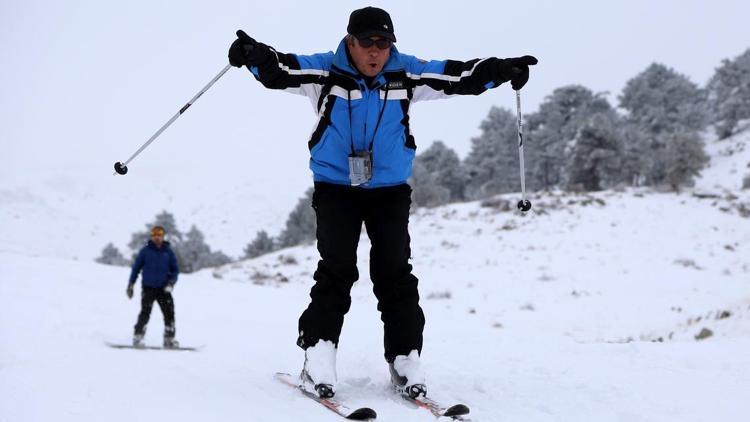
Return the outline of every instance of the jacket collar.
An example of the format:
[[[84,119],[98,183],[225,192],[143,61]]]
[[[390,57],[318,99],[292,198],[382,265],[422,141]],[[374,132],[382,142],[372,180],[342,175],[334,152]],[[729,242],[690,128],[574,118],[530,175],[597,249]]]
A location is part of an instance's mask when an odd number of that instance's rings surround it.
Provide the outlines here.
[[[163,241],[162,246],[161,248],[157,248],[156,244],[151,240],[148,240],[147,246],[153,249],[160,250],[165,250],[170,248],[170,243],[167,241]]]

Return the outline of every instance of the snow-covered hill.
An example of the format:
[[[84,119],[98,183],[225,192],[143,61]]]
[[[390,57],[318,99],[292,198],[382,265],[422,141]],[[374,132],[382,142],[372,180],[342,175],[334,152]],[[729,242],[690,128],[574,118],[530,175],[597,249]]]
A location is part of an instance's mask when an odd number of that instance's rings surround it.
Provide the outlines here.
[[[525,217],[506,210],[503,197],[485,205],[471,203],[418,211],[412,218],[414,264],[420,283],[427,323],[423,356],[432,393],[440,399],[469,403],[475,421],[628,420],[688,421],[733,420],[750,410],[745,397],[750,388],[750,260],[749,219],[715,205],[716,199],[628,191],[581,196],[555,195],[534,199],[536,212]],[[274,371],[297,372],[303,355],[295,345],[297,315],[305,307],[317,254],[313,246],[303,246],[220,268],[183,276],[176,291],[178,336],[184,345],[204,346],[198,353],[146,352],[108,349],[104,341],[128,342],[138,305],[124,297],[127,269],[70,261],[0,253],[1,365],[1,420],[195,420],[256,421],[289,420],[328,421],[335,416],[272,380]],[[339,356],[340,396],[356,405],[373,406],[384,421],[428,421],[434,419],[423,410],[410,408],[389,394],[387,372],[381,351],[382,333],[365,270],[353,291],[354,304],[345,324]],[[158,343],[162,324],[156,309],[146,340]],[[362,237],[359,268],[367,269],[367,240]],[[714,335],[700,342],[693,338],[706,328]]]
[[[0,221],[2,221],[0,251],[27,255],[91,261],[100,254],[104,245],[111,242],[125,252],[132,233],[144,229],[144,225],[154,220],[155,215],[165,210],[173,214],[181,231],[185,232],[194,224],[203,232],[209,245],[234,257],[241,256],[243,249],[255,236],[257,231],[265,229],[274,236],[281,230],[289,213],[310,184],[306,176],[282,182],[273,179],[279,175],[271,174],[261,177],[253,175],[233,183],[218,183],[200,176],[180,174],[142,174],[146,172],[114,177],[110,169],[103,169],[97,174],[72,174],[60,175],[45,182],[35,181],[19,185],[0,184]],[[284,183],[284,190],[279,190],[278,183]]]
[[[750,411],[750,352],[750,192],[739,190],[749,134],[708,146],[713,160],[695,189],[678,194],[629,189],[588,195],[555,193],[533,196],[534,211],[524,216],[512,210],[516,196],[416,211],[411,218],[413,260],[427,320],[423,357],[431,395],[448,402],[461,401],[471,406],[473,421],[671,421],[742,420]],[[202,347],[199,353],[117,350],[104,346],[105,341],[129,342],[139,304],[124,297],[128,269],[98,265],[85,258],[87,247],[103,238],[100,233],[126,235],[151,216],[133,206],[138,222],[134,228],[97,217],[108,215],[112,192],[92,193],[64,183],[45,192],[4,191],[0,259],[0,421],[178,420],[183,421],[330,421],[337,417],[273,380],[274,371],[298,372],[303,353],[295,346],[297,317],[306,304],[318,253],[311,244],[181,277],[175,293],[178,337],[182,344]],[[358,255],[362,278],[353,288],[353,305],[345,324],[338,358],[339,396],[352,404],[375,407],[382,421],[429,421],[435,419],[423,410],[410,408],[389,392],[387,368],[382,358],[382,330],[367,274],[369,242],[363,235]],[[231,227],[244,211],[230,205],[224,214],[196,211],[196,218],[224,218]],[[162,326],[160,311],[154,310],[146,342],[159,343]],[[718,154],[733,144],[736,154]]]
[[[750,175],[750,127],[744,131],[724,140],[708,142],[706,146],[706,151],[710,158],[710,162],[702,172],[696,183],[696,187],[706,189],[723,189],[734,191],[741,189],[743,177]]]
[[[124,251],[132,233],[139,230],[164,209],[173,213],[181,230],[186,231],[194,224],[203,231],[210,246],[234,257],[242,256],[244,247],[255,237],[257,230],[265,230],[273,236],[280,232],[289,213],[311,183],[304,159],[297,159],[293,165],[289,164],[282,169],[267,170],[220,169],[208,171],[189,167],[176,174],[164,173],[152,168],[138,168],[126,176],[114,177],[109,167],[94,169],[65,169],[66,174],[48,173],[35,169],[36,176],[22,183],[0,180],[0,236],[0,251],[36,256],[91,260],[100,255],[103,246],[111,242]],[[705,148],[712,159],[695,185],[699,191],[722,194],[739,190],[743,176],[750,173],[750,129],[723,141],[710,141]],[[274,156],[268,160],[284,162],[283,158]],[[260,165],[251,161],[250,167]]]

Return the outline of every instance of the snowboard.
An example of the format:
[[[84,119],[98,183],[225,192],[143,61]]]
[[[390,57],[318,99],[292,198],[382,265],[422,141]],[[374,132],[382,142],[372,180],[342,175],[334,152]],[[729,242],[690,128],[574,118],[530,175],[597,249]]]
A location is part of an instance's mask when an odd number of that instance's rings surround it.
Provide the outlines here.
[[[118,349],[124,349],[147,350],[153,350],[176,351],[197,351],[201,348],[197,347],[192,347],[182,346],[174,348],[167,348],[156,346],[150,346],[146,345],[138,347],[134,346],[130,344],[126,344],[104,343],[110,347]]]

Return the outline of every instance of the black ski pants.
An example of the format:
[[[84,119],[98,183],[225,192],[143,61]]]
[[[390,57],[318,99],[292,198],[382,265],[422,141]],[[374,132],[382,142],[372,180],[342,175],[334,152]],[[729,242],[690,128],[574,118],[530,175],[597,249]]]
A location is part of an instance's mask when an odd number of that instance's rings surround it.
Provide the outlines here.
[[[423,340],[424,315],[419,303],[418,280],[412,273],[412,267],[408,262],[411,253],[408,226],[411,190],[408,184],[379,188],[367,189],[316,182],[312,203],[316,214],[317,228],[317,246],[321,257],[314,275],[315,283],[310,292],[311,302],[299,319],[299,335],[297,344],[304,349],[314,345],[320,340],[328,340],[337,345],[345,316],[351,305],[350,289],[359,276],[357,268],[357,248],[363,222],[371,242],[370,259],[370,276],[384,327],[385,360],[392,361],[397,355],[407,355],[412,349],[421,352]]]
[[[141,310],[139,314],[137,322],[134,328],[136,334],[145,334],[146,326],[149,322],[154,300],[158,303],[164,318],[164,337],[174,338],[176,332],[175,325],[174,300],[171,293],[167,292],[160,288],[143,287],[141,298]]]

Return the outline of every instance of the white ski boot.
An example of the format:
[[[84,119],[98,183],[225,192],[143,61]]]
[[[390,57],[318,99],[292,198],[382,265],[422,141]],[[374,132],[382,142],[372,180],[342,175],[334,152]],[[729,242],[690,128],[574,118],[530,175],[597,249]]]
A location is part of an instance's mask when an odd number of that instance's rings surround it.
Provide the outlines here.
[[[389,369],[391,376],[391,381],[396,391],[413,399],[422,396],[426,396],[427,389],[426,387],[425,376],[421,368],[420,357],[417,350],[412,350],[409,355],[399,355],[391,362],[389,362]]]
[[[335,388],[337,380],[336,371],[336,346],[330,341],[319,340],[314,346],[308,347],[305,351],[305,361],[300,377],[302,385],[307,391],[316,392],[322,398],[332,398],[335,394]]]

